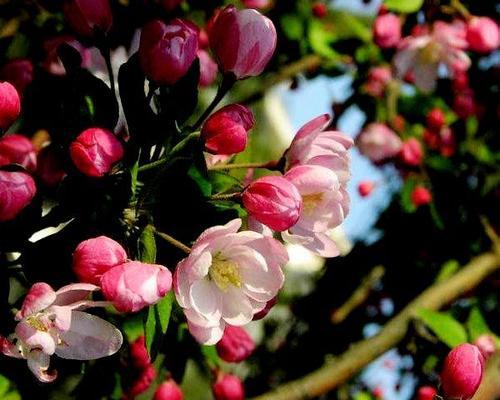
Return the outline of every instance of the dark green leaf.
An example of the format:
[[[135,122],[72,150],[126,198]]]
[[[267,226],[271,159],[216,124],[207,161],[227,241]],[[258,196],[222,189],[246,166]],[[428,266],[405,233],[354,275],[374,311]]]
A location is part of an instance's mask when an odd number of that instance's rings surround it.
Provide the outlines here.
[[[206,197],[210,196],[212,193],[212,185],[206,176],[198,169],[196,165],[192,165],[188,171],[188,176],[192,178],[197,184],[202,194]]]
[[[155,360],[160,348],[165,334],[167,330],[170,318],[174,296],[171,290],[160,302],[150,307],[145,315],[144,326],[146,347],[150,356],[153,361]]]
[[[406,13],[412,13],[418,11],[422,7],[424,0],[385,0],[384,3],[388,9],[395,11]]]
[[[153,264],[156,260],[156,253],[157,249],[156,246],[156,242],[154,234],[154,228],[149,224],[143,231],[140,236],[138,243],[138,251],[139,257],[142,262]]]

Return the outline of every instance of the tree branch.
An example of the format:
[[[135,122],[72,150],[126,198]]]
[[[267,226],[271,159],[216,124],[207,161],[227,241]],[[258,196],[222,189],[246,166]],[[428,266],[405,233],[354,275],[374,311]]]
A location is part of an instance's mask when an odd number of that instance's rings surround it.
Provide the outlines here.
[[[297,380],[284,384],[269,392],[253,399],[255,400],[299,400],[311,398],[331,391],[348,380],[369,363],[399,343],[404,337],[410,322],[421,308],[436,310],[441,308],[477,286],[490,274],[500,269],[500,253],[488,252],[474,258],[458,272],[447,280],[434,284],[424,291],[403,309],[399,314],[389,321],[377,335],[352,345],[346,352],[325,364],[315,371]]]

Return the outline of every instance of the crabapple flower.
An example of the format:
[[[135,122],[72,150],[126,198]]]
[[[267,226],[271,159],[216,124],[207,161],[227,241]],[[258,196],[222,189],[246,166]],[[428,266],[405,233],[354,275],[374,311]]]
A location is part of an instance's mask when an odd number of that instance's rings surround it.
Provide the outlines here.
[[[21,109],[21,104],[19,95],[16,89],[11,83],[7,82],[0,82],[0,129],[7,129],[18,117],[20,113]]]
[[[263,309],[254,315],[253,320],[254,321],[260,320],[266,317],[267,315],[276,304],[278,300],[277,296],[274,297],[274,298],[268,301]]]
[[[450,24],[440,21],[434,22],[432,33],[415,37],[416,36],[410,36],[402,40],[398,47],[398,51],[394,59],[394,63],[398,76],[403,79],[410,72],[414,78],[414,84],[424,92],[429,92],[434,91],[438,74],[438,68],[440,64],[444,64],[447,68],[448,72],[452,75],[466,71],[470,65],[470,60],[464,50],[467,46],[467,42],[465,39],[465,26],[459,21]]]
[[[477,390],[481,382],[484,368],[484,358],[478,348],[473,345],[466,343],[458,346],[452,349],[444,361],[441,376],[441,381],[444,394],[447,399],[468,400],[472,398]]]
[[[350,179],[350,159],[347,151],[353,146],[353,140],[340,131],[325,130],[329,125],[331,120],[328,114],[324,114],[311,120],[299,129],[285,155],[286,161],[286,169],[289,170],[295,166],[306,164],[311,165],[319,165],[331,169],[337,176],[342,186]]]
[[[186,75],[197,55],[198,47],[198,29],[193,23],[177,18],[167,24],[160,20],[154,20],[148,23],[143,27],[140,40],[139,53],[139,58],[142,69],[148,78],[158,84],[163,85],[173,85],[182,77]]]
[[[392,72],[390,68],[386,66],[376,66],[369,69],[367,80],[363,87],[364,91],[371,96],[378,98],[382,97],[384,93],[388,83],[392,80]]]
[[[242,197],[243,205],[250,215],[258,221],[266,225],[274,231],[283,231],[293,226],[298,221],[302,205],[302,198],[295,186],[286,179],[280,176],[266,176],[253,181],[244,191]]]
[[[255,343],[245,329],[241,327],[227,325],[224,331],[224,333],[221,339],[216,345],[217,352],[220,358],[227,362],[234,363],[240,362],[248,358],[255,350]]]
[[[130,356],[132,363],[133,367],[139,370],[145,369],[151,364],[151,360],[146,347],[145,341],[145,337],[142,335],[130,344]]]
[[[381,48],[384,49],[396,47],[401,39],[401,23],[400,18],[396,15],[391,13],[388,13],[377,16],[374,22],[373,29],[374,42]]]
[[[398,135],[386,125],[381,123],[372,123],[367,125],[361,133],[356,139],[356,143],[361,153],[370,159],[373,163],[380,163],[397,155],[400,151],[402,146],[402,142]]]
[[[0,348],[4,355],[27,360],[29,368],[41,382],[51,382],[57,377],[56,372],[49,372],[50,356],[55,355],[65,359],[82,360],[92,360],[112,355],[120,349],[123,340],[121,332],[108,322],[91,314],[81,311],[87,308],[108,305],[104,302],[94,302],[86,299],[91,293],[99,290],[98,286],[83,283],[66,285],[55,292],[48,284],[41,282],[33,285],[28,292],[20,310],[15,317],[18,323],[13,334],[0,340]]]
[[[183,400],[183,394],[181,389],[173,379],[168,379],[158,386],[154,396],[154,400]]]
[[[0,222],[8,221],[13,219],[27,206],[32,202],[37,190],[33,178],[28,174],[24,172],[20,172],[0,171]]]
[[[301,245],[313,252],[323,257],[336,257],[339,253],[336,243],[328,236],[328,232],[343,222],[349,211],[349,197],[346,190],[342,187],[336,174],[331,170],[325,167],[317,165],[299,165],[291,169],[284,175],[297,189],[302,197],[302,209],[299,219],[296,224],[287,231],[282,232],[282,239],[289,243]]]
[[[99,286],[102,275],[110,269],[127,261],[127,255],[125,250],[119,243],[108,237],[104,236],[87,239],[78,245],[73,254],[73,270],[81,282],[91,283]]]
[[[288,262],[288,255],[284,246],[274,238],[250,231],[238,231],[242,223],[241,219],[236,219],[223,226],[216,226],[208,229],[202,233],[193,246],[190,255],[178,264],[174,273],[174,288],[176,297],[187,318],[190,332],[202,344],[215,344],[221,339],[226,325],[242,326],[250,322],[255,314],[265,308],[267,302],[276,296],[285,281],[281,267]]]
[[[423,386],[418,389],[417,393],[416,400],[434,400],[435,395],[439,394],[438,393],[436,389],[434,387],[430,386]]]
[[[495,353],[496,349],[495,339],[492,335],[488,334],[484,334],[482,335],[481,335],[475,340],[474,345],[476,345],[485,359],[485,360],[492,356]]]
[[[363,181],[359,183],[358,188],[358,192],[361,197],[367,197],[371,194],[375,187],[375,186],[374,182],[370,181]]]
[[[487,17],[472,17],[467,24],[467,39],[469,47],[472,50],[481,53],[489,53],[497,49],[500,43],[500,34],[499,27],[495,21]]]
[[[422,186],[416,186],[413,190],[411,194],[411,200],[414,206],[419,207],[428,204],[432,201],[432,195],[430,191],[426,188]]]
[[[97,128],[89,128],[81,133],[71,144],[69,149],[71,158],[78,170],[84,174],[91,177],[101,177],[110,172],[114,164],[122,159],[124,152],[123,146],[113,133],[105,129]]]
[[[217,76],[218,71],[218,67],[216,62],[212,58],[209,53],[205,50],[200,49],[197,54],[200,62],[200,78],[199,83],[201,87],[206,87],[211,85],[215,80]]]
[[[237,10],[233,5],[229,5],[218,13],[213,22],[208,33],[210,45],[216,56],[221,70],[225,74],[232,73],[236,79],[242,79],[260,74],[268,64],[275,50],[277,42],[277,33],[271,20],[253,9]]]
[[[110,30],[113,20],[112,12],[110,7],[109,0],[66,0],[63,4],[63,11],[66,19],[74,31],[80,35],[86,37],[92,37],[99,31],[102,33],[106,33]]]
[[[123,395],[122,400],[134,400],[139,395],[149,389],[156,377],[157,373],[153,365],[149,364],[146,368],[139,371],[139,375],[137,377],[128,388]]]
[[[0,138],[0,166],[12,163],[20,164],[21,165],[28,170],[32,172],[36,170],[37,160],[36,151],[31,141],[26,136],[19,134],[11,134]]]
[[[116,266],[110,269],[101,276],[101,286],[104,297],[113,304],[118,311],[126,313],[129,312],[136,312],[147,306],[155,304],[164,297],[171,288],[172,284],[172,276],[169,270],[163,266],[159,265],[142,263],[137,261],[131,261]]]
[[[437,108],[434,108],[427,114],[426,121],[427,126],[430,130],[434,132],[438,132],[442,129],[445,124],[445,117],[444,113],[441,108],[435,107]]]
[[[204,141],[205,145],[205,150],[213,154],[223,155],[227,155],[241,152],[246,148],[248,132],[254,126],[255,120],[252,111],[245,106],[238,104],[232,104],[224,107],[214,113],[207,119],[202,128],[201,133],[201,137]]]
[[[401,150],[400,157],[403,164],[410,166],[417,166],[421,164],[423,157],[423,151],[421,143],[415,138],[410,138],[403,143]]]
[[[233,375],[220,373],[216,381],[213,385],[212,389],[215,399],[216,400],[244,400],[245,396],[244,386],[241,381],[237,376]]]
[[[321,1],[317,1],[312,5],[311,10],[313,14],[316,18],[325,18],[328,13],[328,8],[326,4]]]
[[[17,89],[19,93],[23,93],[26,88],[33,80],[34,70],[33,64],[30,59],[24,58],[17,58],[11,60],[5,64],[1,70],[0,75],[1,78],[9,82]]]

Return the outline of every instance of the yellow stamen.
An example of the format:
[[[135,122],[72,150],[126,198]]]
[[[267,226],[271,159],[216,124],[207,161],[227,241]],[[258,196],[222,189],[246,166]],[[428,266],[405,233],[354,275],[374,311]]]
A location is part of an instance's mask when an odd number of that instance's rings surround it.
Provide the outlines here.
[[[304,214],[309,215],[313,212],[314,208],[321,202],[323,197],[323,193],[312,193],[314,194],[302,195],[303,210],[302,208]]]
[[[212,264],[209,270],[209,276],[217,285],[220,289],[226,291],[230,284],[236,287],[241,287],[241,278],[238,270],[238,266],[235,262],[214,257]]]

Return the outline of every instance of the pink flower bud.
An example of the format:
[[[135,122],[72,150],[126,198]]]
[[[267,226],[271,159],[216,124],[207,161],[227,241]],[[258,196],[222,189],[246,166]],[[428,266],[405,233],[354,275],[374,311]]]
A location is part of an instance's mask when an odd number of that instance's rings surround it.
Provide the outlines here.
[[[417,207],[419,207],[428,204],[432,201],[432,195],[430,191],[424,187],[422,186],[416,186],[413,190],[411,194],[411,200],[413,204]]]
[[[328,8],[326,4],[322,2],[318,1],[319,2],[315,2],[312,6],[312,12],[315,17],[320,18],[320,19],[325,17],[328,13]]]
[[[362,181],[358,186],[358,193],[359,193],[361,197],[368,197],[371,193],[374,190],[375,186],[374,182],[370,181]]]
[[[444,361],[441,377],[442,388],[447,399],[455,399],[466,400],[471,399],[477,390],[481,382],[484,368],[484,359],[477,347],[470,344],[466,343],[458,346],[451,350]]]
[[[125,249],[119,243],[108,237],[103,236],[89,239],[80,243],[73,254],[73,270],[81,282],[90,283],[100,285],[101,276],[110,269],[118,265],[126,262],[127,256]]]
[[[255,344],[253,340],[244,328],[227,325],[221,340],[216,345],[217,352],[221,359],[227,362],[234,363],[240,362],[248,358],[255,350]]]
[[[198,41],[198,48],[201,49],[207,49],[209,46],[209,38],[206,29],[201,29],[199,30]]]
[[[12,134],[0,138],[0,166],[13,163],[21,165],[25,168],[30,171],[36,170],[37,161],[37,157],[35,149],[31,141],[27,137],[20,134]]]
[[[218,377],[212,388],[215,400],[244,400],[245,394],[244,387],[240,379],[236,376],[228,374],[224,374],[220,373]]]
[[[177,384],[173,379],[168,379],[160,385],[156,391],[154,396],[154,400],[183,400],[183,394],[180,388]]]
[[[212,58],[207,51],[203,50],[198,50],[198,56],[200,63],[200,78],[199,83],[201,87],[210,86],[215,80],[217,76],[218,71],[218,67],[216,63]]]
[[[181,4],[183,0],[161,0],[161,4],[166,11],[169,12],[173,11],[176,8]]]
[[[266,9],[270,7],[272,3],[272,0],[243,0],[243,3],[246,8],[262,9]]]
[[[401,39],[401,22],[398,16],[391,13],[386,14],[377,16],[374,23],[373,28],[374,41],[379,47],[384,49],[396,47]]]
[[[421,144],[416,138],[410,138],[403,143],[401,150],[400,157],[403,164],[410,166],[417,166],[421,164],[423,157],[423,152]]]
[[[434,400],[434,396],[438,393],[436,389],[434,387],[430,386],[423,386],[418,389],[417,393],[416,400]]]
[[[167,24],[158,19],[150,22],[143,27],[141,35],[139,51],[139,57],[142,68],[148,78],[158,84],[163,85],[170,85],[174,84],[187,73],[196,57],[198,49],[198,28],[190,22],[180,19],[175,19]]]
[[[44,184],[50,187],[53,187],[59,184],[66,175],[66,173],[63,169],[62,164],[54,150],[50,146],[44,148],[38,153],[37,160],[37,167],[36,174]]]
[[[20,113],[21,109],[20,98],[18,93],[15,87],[11,83],[7,82],[0,82],[0,129],[7,129],[18,117]]]
[[[209,32],[210,44],[216,55],[221,69],[225,74],[232,73],[238,79],[259,75],[264,69],[270,60],[276,48],[277,36],[275,28],[271,20],[264,16],[254,9],[237,10],[234,6],[230,5],[225,8],[217,15]]]
[[[34,72],[32,62],[28,59],[22,58],[18,58],[12,60],[5,64],[0,73],[1,78],[13,84],[19,93],[22,93],[26,88],[32,81]]]
[[[460,118],[467,118],[474,115],[476,111],[476,106],[473,95],[472,91],[468,90],[456,95],[454,99],[453,105],[453,109]]]
[[[106,33],[110,30],[113,20],[109,0],[66,0],[63,5],[63,9],[65,17],[72,29],[81,36],[90,37],[94,36],[98,32]]]
[[[33,178],[28,174],[24,172],[20,172],[0,171],[0,222],[2,222],[14,219],[28,204],[30,204],[36,193],[36,187]]]
[[[361,153],[370,159],[373,163],[379,163],[395,156],[399,153],[402,146],[402,142],[398,135],[384,124],[380,123],[372,123],[367,125],[361,134],[356,138],[357,145]]]
[[[251,183],[245,190],[242,197],[244,207],[252,217],[276,231],[282,231],[286,230],[295,224],[300,216],[302,205],[302,199],[300,194],[294,185],[286,179],[280,176],[265,176]]]
[[[495,50],[499,47],[500,39],[499,27],[495,21],[488,17],[473,17],[468,21],[467,28],[467,39],[470,49],[480,53],[489,53]]]
[[[132,261],[113,267],[102,275],[101,282],[101,286],[104,296],[107,300],[112,302],[116,309],[121,312],[136,312],[147,306],[157,303],[171,289],[172,281],[172,276],[169,270],[163,266]]]
[[[210,116],[203,125],[201,132],[201,137],[205,142],[205,150],[213,154],[222,154],[227,155],[241,152],[246,148],[248,131],[254,126],[255,122],[253,114],[247,107],[237,104],[232,104],[222,108]]]
[[[442,156],[446,157],[450,157],[455,153],[456,149],[456,143],[455,136],[452,130],[448,127],[445,128],[440,131],[440,152]]]
[[[444,113],[440,108],[436,107],[431,110],[427,115],[426,122],[427,122],[427,126],[431,131],[435,132],[439,132],[444,125],[445,123],[445,117]]]
[[[110,172],[113,165],[117,162],[122,159],[124,151],[121,143],[112,132],[105,129],[97,128],[89,128],[81,133],[71,144],[69,149],[71,158],[79,171],[88,176],[95,177],[101,177]]]
[[[478,348],[485,359],[487,359],[492,356],[495,352],[496,351],[496,347],[495,340],[493,336],[488,334],[483,334],[476,339],[474,343]]]
[[[381,97],[384,93],[387,84],[391,81],[392,77],[392,73],[390,67],[381,66],[373,67],[369,70],[367,82],[365,83],[364,88],[365,92],[374,97]]]
[[[459,71],[454,74],[452,83],[453,85],[453,89],[460,92],[464,91],[469,90],[469,79],[467,73],[464,71]]]
[[[133,400],[140,394],[146,391],[150,387],[157,375],[154,367],[151,363],[147,368],[141,371],[139,377],[133,382],[131,387],[128,389],[124,395],[123,400]]]
[[[145,345],[145,336],[141,336],[130,344],[130,356],[132,364],[136,369],[141,370],[148,368],[151,363],[151,360]]]

